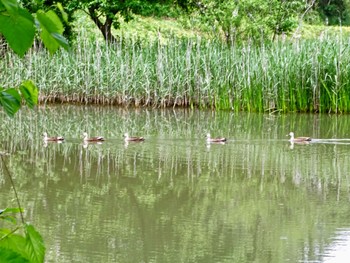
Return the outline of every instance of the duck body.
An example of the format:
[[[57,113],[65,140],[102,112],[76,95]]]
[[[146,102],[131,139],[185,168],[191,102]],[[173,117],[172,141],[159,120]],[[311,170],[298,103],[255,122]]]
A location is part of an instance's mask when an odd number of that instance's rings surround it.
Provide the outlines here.
[[[211,136],[208,132],[207,137],[207,142],[210,143],[222,143],[227,141],[227,139],[223,137],[217,138],[211,138]]]
[[[290,137],[289,141],[292,142],[309,142],[313,139],[310,137],[294,137],[294,133],[292,132],[290,132],[287,136],[289,135]]]
[[[128,133],[126,133],[125,132],[124,137],[125,142],[141,142],[145,140],[144,137],[129,137]]]
[[[48,137],[47,133],[45,131],[43,134],[44,138],[43,138],[45,142],[60,142],[64,141],[64,137],[60,136],[52,137]]]
[[[83,133],[84,139],[83,138],[84,142],[98,142],[105,141],[105,139],[104,138],[100,136],[92,137],[88,137],[88,134],[85,132]]]

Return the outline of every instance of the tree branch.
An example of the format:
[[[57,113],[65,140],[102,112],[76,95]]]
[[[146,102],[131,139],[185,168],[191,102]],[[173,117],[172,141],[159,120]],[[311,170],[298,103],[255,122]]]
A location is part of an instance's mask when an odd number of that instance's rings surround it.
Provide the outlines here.
[[[1,152],[0,155],[4,168],[5,171],[10,180],[12,186],[14,191],[17,203],[20,210],[20,214],[22,223],[25,224],[24,217],[21,206],[17,192],[11,175],[5,161],[3,158],[3,154]]]

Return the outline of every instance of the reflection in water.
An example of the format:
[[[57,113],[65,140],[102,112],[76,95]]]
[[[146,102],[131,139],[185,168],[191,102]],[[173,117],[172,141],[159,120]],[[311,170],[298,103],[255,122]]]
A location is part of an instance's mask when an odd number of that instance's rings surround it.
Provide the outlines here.
[[[294,149],[294,145],[308,145],[311,143],[309,141],[305,141],[299,142],[290,141],[290,146],[289,147],[290,149]]]
[[[349,262],[350,256],[350,229],[341,229],[336,232],[337,237],[333,239],[335,240],[325,249],[325,254],[323,259],[322,262],[329,263],[344,263]]]
[[[47,248],[47,261],[54,261],[60,255],[60,262],[284,262],[301,262],[320,261],[326,254],[329,237],[340,227],[348,227],[350,145],[334,143],[321,143],[325,139],[346,139],[350,118],[318,115],[291,115],[275,116],[256,114],[235,114],[227,112],[176,110],[130,110],[110,108],[76,107],[65,107],[42,108],[36,113],[23,111],[14,122],[6,119],[0,124],[3,136],[0,142],[0,151],[9,152],[8,161],[26,210],[26,219],[36,225],[44,237]],[[296,128],[301,133],[309,134],[316,138],[324,138],[319,142],[308,145],[295,145],[291,151],[285,133]],[[42,148],[42,130],[64,135],[67,142]],[[226,145],[207,144],[205,134],[200,134],[205,129],[214,130],[219,134],[225,134],[229,141]],[[13,198],[7,181],[0,172],[0,208],[8,206],[8,201]],[[81,133],[86,130],[105,137],[106,141],[102,144],[82,144]],[[147,139],[144,143],[125,143],[122,135],[126,131],[135,134],[144,134]]]
[[[83,148],[86,148],[90,145],[99,145],[103,144],[103,141],[83,141]]]
[[[138,145],[136,144],[140,144],[144,143],[144,140],[129,141],[125,140],[124,143],[124,147],[126,150],[131,143],[131,145],[135,144]]]
[[[206,146],[208,150],[210,149],[212,145],[224,145],[228,142],[208,142],[207,141]]]
[[[50,141],[44,140],[43,143],[43,147],[46,147],[50,144],[60,144],[64,142],[64,141],[59,140],[57,141]]]

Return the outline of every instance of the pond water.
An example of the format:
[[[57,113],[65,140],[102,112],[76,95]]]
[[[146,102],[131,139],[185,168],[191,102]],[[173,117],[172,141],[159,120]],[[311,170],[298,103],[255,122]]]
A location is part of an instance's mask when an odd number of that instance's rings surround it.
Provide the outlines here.
[[[34,111],[22,110],[13,120],[2,114],[0,152],[7,152],[6,161],[11,171],[24,208],[26,221],[32,222],[43,237],[47,249],[45,262],[269,262],[346,262],[350,255],[350,116],[293,114],[277,115],[203,111],[179,109],[170,110],[72,106],[43,106]],[[0,165],[0,208],[16,207],[13,190]],[[291,145],[286,136],[291,131],[316,138],[311,144]],[[82,144],[82,134],[85,130],[90,136],[100,135],[107,139],[101,144]],[[63,135],[66,139],[64,143],[43,143],[42,134],[45,130],[49,135]],[[225,136],[229,141],[225,144],[207,144],[204,137],[208,131],[214,136]],[[143,143],[124,143],[123,136],[125,132],[147,138]]]

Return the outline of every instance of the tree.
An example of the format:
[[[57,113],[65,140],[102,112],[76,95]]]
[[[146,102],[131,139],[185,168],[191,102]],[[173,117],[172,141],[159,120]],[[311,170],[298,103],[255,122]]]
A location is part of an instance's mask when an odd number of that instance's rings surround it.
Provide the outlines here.
[[[116,40],[112,33],[112,28],[119,29],[122,20],[127,22],[133,19],[133,14],[138,14],[146,16],[156,15],[157,16],[169,16],[170,13],[177,15],[180,13],[179,10],[188,10],[191,4],[190,0],[142,0],[144,1],[136,0],[116,0],[112,1],[108,0],[61,0],[62,6],[67,17],[65,21],[67,21],[66,28],[66,36],[70,37],[73,19],[73,15],[76,11],[81,10],[85,12],[91,19],[100,31],[107,42],[114,42]],[[35,12],[39,8],[45,9],[57,7],[54,1],[43,1],[39,3],[28,0],[23,0],[27,8],[33,12]]]
[[[317,8],[322,18],[323,17],[326,21],[327,19],[327,24],[332,25],[340,25],[338,24],[349,25],[350,23],[350,2],[345,0],[319,0],[318,3]]]
[[[197,4],[200,20],[213,28],[213,32],[217,34],[223,34],[227,42],[234,41],[238,39],[250,38],[251,39],[265,39],[269,37],[273,39],[278,35],[291,32],[298,25],[298,16],[307,8],[307,1],[299,0],[239,0],[230,1],[220,0],[203,0]]]

